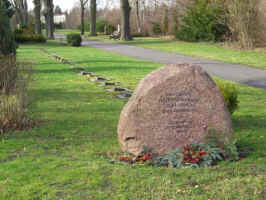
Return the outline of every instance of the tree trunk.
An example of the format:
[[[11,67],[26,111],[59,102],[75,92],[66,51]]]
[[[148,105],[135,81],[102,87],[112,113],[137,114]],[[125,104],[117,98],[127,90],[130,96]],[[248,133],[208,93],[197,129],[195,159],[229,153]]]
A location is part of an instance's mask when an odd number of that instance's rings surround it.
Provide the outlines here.
[[[136,0],[136,11],[137,25],[138,33],[141,33],[142,31],[140,19],[140,15],[139,8],[140,4],[139,6],[139,0]]]
[[[164,13],[163,24],[162,22],[163,28],[162,27],[163,30],[163,34],[166,35],[168,34],[169,24],[168,12],[168,8],[166,6]]]
[[[145,24],[146,24],[146,9],[145,0],[143,0],[142,3],[143,7],[142,14],[142,23]]]
[[[54,39],[54,17],[53,10],[54,6],[53,4],[53,0],[45,0],[45,4],[46,10],[45,14],[46,26],[46,37],[49,39]]]
[[[19,24],[23,26],[24,25],[28,25],[28,5],[26,0],[15,0],[13,1],[16,12],[16,15],[19,20]]]
[[[14,38],[13,33],[10,26],[10,20],[14,13],[14,11],[11,5],[8,1],[0,1],[0,11],[1,9],[0,16],[1,21],[0,26],[0,57],[3,55],[8,56],[6,55],[14,54],[15,56],[16,52],[16,46]],[[3,77],[1,77],[2,69],[0,69],[0,89],[2,89]]]
[[[91,0],[90,3],[90,18],[91,16],[90,31],[91,33],[90,34],[91,36],[95,36],[97,35],[96,30],[96,19],[97,7],[96,0]]]
[[[22,11],[19,9],[17,9],[16,12],[16,16],[18,20],[20,27],[26,25],[24,23],[24,19]]]
[[[128,0],[120,0],[121,14],[121,40],[127,41],[132,40],[132,38],[130,32],[130,14],[131,8]]]
[[[23,5],[23,19],[24,25],[28,25],[28,7],[27,0],[24,0]]]
[[[34,0],[34,5],[35,21],[35,32],[38,34],[42,34],[41,29],[41,4],[40,0]]]
[[[85,30],[84,29],[84,12],[85,8],[82,2],[81,5],[81,35],[84,35]]]

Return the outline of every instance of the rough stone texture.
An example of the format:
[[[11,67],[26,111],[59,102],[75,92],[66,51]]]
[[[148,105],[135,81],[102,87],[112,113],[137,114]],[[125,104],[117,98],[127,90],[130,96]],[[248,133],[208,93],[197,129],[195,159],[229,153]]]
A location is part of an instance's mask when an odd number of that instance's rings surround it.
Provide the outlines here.
[[[161,154],[171,151],[190,143],[204,143],[209,129],[212,128],[220,134],[224,134],[229,140],[232,136],[232,127],[231,116],[227,108],[224,100],[217,86],[205,71],[200,66],[185,64],[168,65],[157,70],[149,74],[142,80],[127,104],[122,111],[118,128],[118,138],[123,151],[129,152],[135,155],[139,155],[145,146],[152,149],[152,151]]]

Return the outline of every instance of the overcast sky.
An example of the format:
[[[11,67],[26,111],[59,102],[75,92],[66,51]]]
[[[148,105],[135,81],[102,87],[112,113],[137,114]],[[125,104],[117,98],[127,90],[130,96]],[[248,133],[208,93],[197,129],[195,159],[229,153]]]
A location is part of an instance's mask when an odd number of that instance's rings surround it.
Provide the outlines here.
[[[78,2],[78,0],[54,0],[54,5],[56,5],[54,6],[59,5],[63,11],[68,10],[70,10],[74,5],[74,4]],[[30,9],[33,9],[33,0],[28,0],[28,2]]]
[[[54,6],[55,6],[59,5],[63,11],[70,10],[73,6],[79,2],[79,0],[54,0],[53,3],[54,1]],[[109,0],[98,0],[97,2],[99,7],[103,7],[105,6],[105,2],[106,2]],[[32,9],[33,9],[33,0],[27,0],[29,5],[29,8]],[[120,2],[116,0],[115,2]],[[110,2],[110,0],[109,1]]]

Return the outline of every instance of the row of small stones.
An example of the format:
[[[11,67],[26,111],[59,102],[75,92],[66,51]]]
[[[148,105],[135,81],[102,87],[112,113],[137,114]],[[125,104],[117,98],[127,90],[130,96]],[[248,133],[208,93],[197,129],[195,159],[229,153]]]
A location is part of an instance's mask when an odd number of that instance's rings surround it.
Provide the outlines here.
[[[45,49],[41,49],[39,50],[46,54],[60,62],[64,64],[72,65],[71,66],[71,68],[76,71],[80,71],[78,74],[78,75],[85,76],[92,82],[94,82],[99,86],[112,87],[105,90],[108,92],[117,92],[120,94],[116,96],[122,99],[131,97],[132,95],[132,91],[126,88],[123,88],[119,87],[121,83],[111,82],[112,79],[108,78],[103,77],[105,76],[97,75],[93,72],[88,72],[84,71],[85,69],[81,67],[74,66],[74,64],[68,60],[59,56],[52,54],[46,50]]]

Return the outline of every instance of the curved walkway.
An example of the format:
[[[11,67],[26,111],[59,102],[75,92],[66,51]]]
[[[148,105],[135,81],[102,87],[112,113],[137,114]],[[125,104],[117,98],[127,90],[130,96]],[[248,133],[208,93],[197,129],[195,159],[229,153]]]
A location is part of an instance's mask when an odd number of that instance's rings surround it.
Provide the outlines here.
[[[198,64],[210,74],[226,80],[229,80],[249,85],[254,87],[266,89],[266,70],[251,67],[243,65],[225,63],[223,62],[204,59],[189,56],[185,56],[177,54],[171,53],[140,47],[127,45],[116,43],[108,43],[99,41],[95,41],[84,39],[82,45],[86,46],[90,46],[96,48],[108,51],[135,58],[142,59],[154,62],[163,64],[182,63],[187,63]],[[56,39],[64,39],[64,35],[56,35]]]

